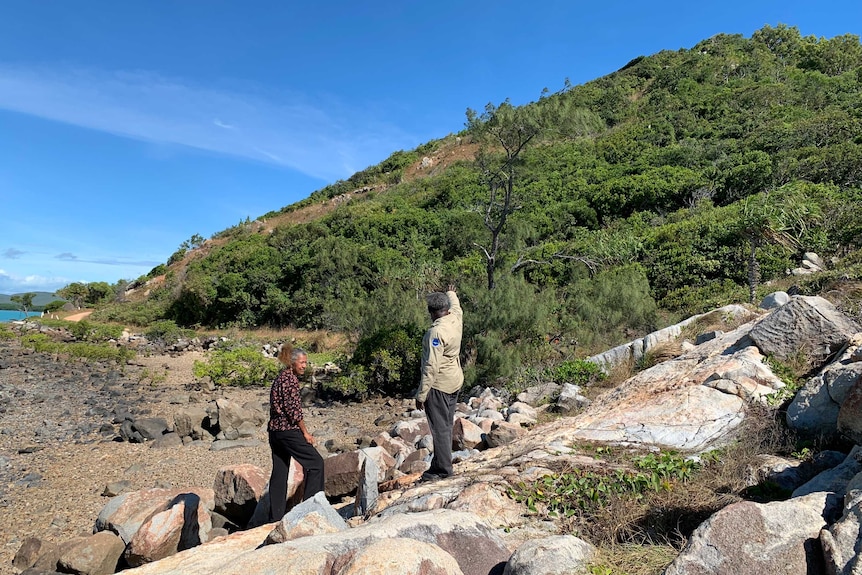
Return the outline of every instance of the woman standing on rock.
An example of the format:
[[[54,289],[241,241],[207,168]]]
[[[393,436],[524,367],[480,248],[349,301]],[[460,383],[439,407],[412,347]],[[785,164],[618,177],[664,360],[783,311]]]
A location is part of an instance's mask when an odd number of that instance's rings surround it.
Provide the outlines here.
[[[286,503],[287,483],[290,459],[294,458],[302,466],[305,484],[303,501],[324,490],[324,465],[322,456],[314,447],[315,438],[307,431],[303,417],[300,393],[299,376],[303,375],[307,366],[307,353],[300,348],[293,349],[289,344],[283,344],[277,358],[284,366],[272,384],[270,398],[270,419],[268,425],[269,442],[272,452],[272,472],[269,485],[271,521],[280,521],[286,513]]]

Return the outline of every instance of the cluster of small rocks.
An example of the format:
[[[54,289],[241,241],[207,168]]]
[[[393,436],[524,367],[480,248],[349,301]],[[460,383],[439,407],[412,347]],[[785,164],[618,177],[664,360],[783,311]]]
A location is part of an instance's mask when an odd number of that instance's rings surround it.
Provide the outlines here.
[[[791,270],[787,270],[787,274],[797,276],[804,275],[808,275],[823,271],[828,268],[822,258],[817,254],[813,252],[807,252],[803,254],[800,266]]]
[[[143,388],[116,364],[94,362],[87,365],[60,362],[53,358],[7,342],[0,342],[0,447],[0,507],[7,503],[5,493],[7,487],[24,481],[33,484],[42,479],[36,474],[20,477],[8,454],[25,454],[41,450],[47,446],[67,443],[84,445],[118,438],[121,426],[133,419],[141,420],[151,413],[151,401],[162,391]]]

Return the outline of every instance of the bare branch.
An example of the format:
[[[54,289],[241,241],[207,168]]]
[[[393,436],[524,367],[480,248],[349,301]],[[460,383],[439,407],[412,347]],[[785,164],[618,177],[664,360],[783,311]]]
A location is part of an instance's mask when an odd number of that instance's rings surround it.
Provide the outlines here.
[[[562,259],[578,261],[583,264],[588,268],[590,277],[593,277],[598,269],[599,263],[592,259],[586,256],[573,256],[557,252],[551,257]]]
[[[478,248],[482,250],[486,258],[490,260],[491,256],[488,250],[483,246],[474,242],[473,241],[473,245]]]
[[[525,267],[529,265],[536,265],[549,264],[549,261],[541,260],[530,259],[524,260],[522,256],[520,256],[515,264],[511,267],[510,272],[512,273],[516,272],[519,268]]]

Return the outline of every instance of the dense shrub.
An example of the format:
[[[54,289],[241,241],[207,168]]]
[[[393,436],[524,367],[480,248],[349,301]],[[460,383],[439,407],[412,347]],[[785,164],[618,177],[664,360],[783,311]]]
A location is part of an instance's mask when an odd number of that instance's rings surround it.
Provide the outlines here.
[[[346,375],[336,379],[329,388],[348,395],[355,394],[377,393],[389,396],[397,396],[409,394],[417,389],[420,374],[422,329],[412,325],[402,325],[394,327],[381,329],[360,340],[346,370]]]
[[[562,362],[548,371],[553,381],[561,383],[569,383],[580,386],[586,386],[605,379],[606,375],[597,363],[581,359]]]
[[[173,342],[181,338],[186,338],[193,337],[195,333],[193,330],[181,328],[172,320],[159,320],[149,325],[145,332],[145,336],[150,340],[166,343]]]
[[[233,349],[218,349],[209,353],[205,362],[195,361],[193,367],[195,378],[209,378],[215,385],[256,386],[263,386],[269,384],[279,372],[280,365],[276,360],[265,357],[258,347],[241,346]]]
[[[644,267],[638,264],[617,266],[601,272],[591,279],[578,281],[567,289],[568,296],[563,303],[563,313],[574,325],[570,328],[573,336],[579,343],[579,347],[596,352],[628,338],[628,332],[645,333],[655,329],[657,318],[657,307],[652,295]]]
[[[118,325],[95,323],[86,320],[82,320],[77,322],[67,322],[70,333],[79,341],[98,342],[104,342],[119,339],[122,335],[123,327]]]

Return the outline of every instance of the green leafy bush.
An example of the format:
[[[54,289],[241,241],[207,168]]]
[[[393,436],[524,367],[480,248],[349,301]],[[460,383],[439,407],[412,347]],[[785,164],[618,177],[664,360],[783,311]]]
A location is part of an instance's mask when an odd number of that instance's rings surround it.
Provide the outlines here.
[[[269,384],[279,372],[280,366],[279,362],[273,359],[265,357],[259,349],[251,347],[243,346],[232,349],[223,349],[215,350],[209,353],[205,362],[195,361],[193,367],[194,377],[201,378],[208,377],[215,385],[256,386],[263,386]]]
[[[509,378],[515,374],[517,369],[523,362],[523,350],[514,345],[506,345],[504,335],[494,329],[488,332],[475,334],[472,339],[472,343],[476,350],[476,364],[465,368],[465,387],[471,387],[478,384],[491,385],[501,380]],[[515,384],[510,383],[509,388]]]
[[[171,342],[175,341],[181,338],[187,338],[194,337],[195,333],[193,330],[181,328],[172,320],[160,320],[150,324],[144,333],[147,338],[152,341]]]
[[[167,265],[172,265],[172,264],[182,260],[186,254],[187,250],[181,246],[170,256],[167,262]]]
[[[335,394],[342,397],[364,397],[368,391],[368,380],[367,371],[363,366],[353,365],[345,375],[340,375],[328,381],[324,381],[321,387],[323,391]]]
[[[463,345],[465,355],[475,357],[475,363],[466,362],[465,377],[465,386],[479,385],[493,385],[514,375],[520,366],[540,357],[547,352],[547,336],[553,328],[555,302],[552,291],[539,290],[522,277],[509,275],[500,278],[494,290],[488,290],[482,287],[465,286],[462,294],[465,308]]]
[[[56,311],[62,308],[67,302],[63,300],[55,300],[50,302],[44,306],[44,311],[47,313]]]
[[[546,475],[534,483],[520,482],[508,490],[509,496],[526,506],[529,511],[553,517],[570,517],[578,513],[590,513],[607,505],[612,497],[621,496],[639,499],[647,491],[670,491],[676,482],[687,482],[699,467],[699,463],[672,452],[636,456],[632,461],[637,471],[618,469],[612,472],[589,471],[577,468],[563,473]]]
[[[363,396],[369,392],[390,396],[407,395],[417,388],[420,370],[422,330],[416,326],[402,325],[397,327],[383,328],[360,340],[346,370],[346,375],[336,378],[324,388],[347,395]]]
[[[549,370],[549,375],[555,382],[566,383],[570,383],[581,386],[587,386],[596,382],[601,381],[607,377],[598,364],[582,359],[566,361]]]
[[[150,279],[164,274],[169,270],[165,264],[160,264],[156,266],[145,275],[146,279]]]
[[[74,336],[76,340],[91,342],[105,342],[111,340],[116,340],[122,336],[123,326],[98,323],[93,323],[86,320],[77,322],[67,322],[70,333]]]

